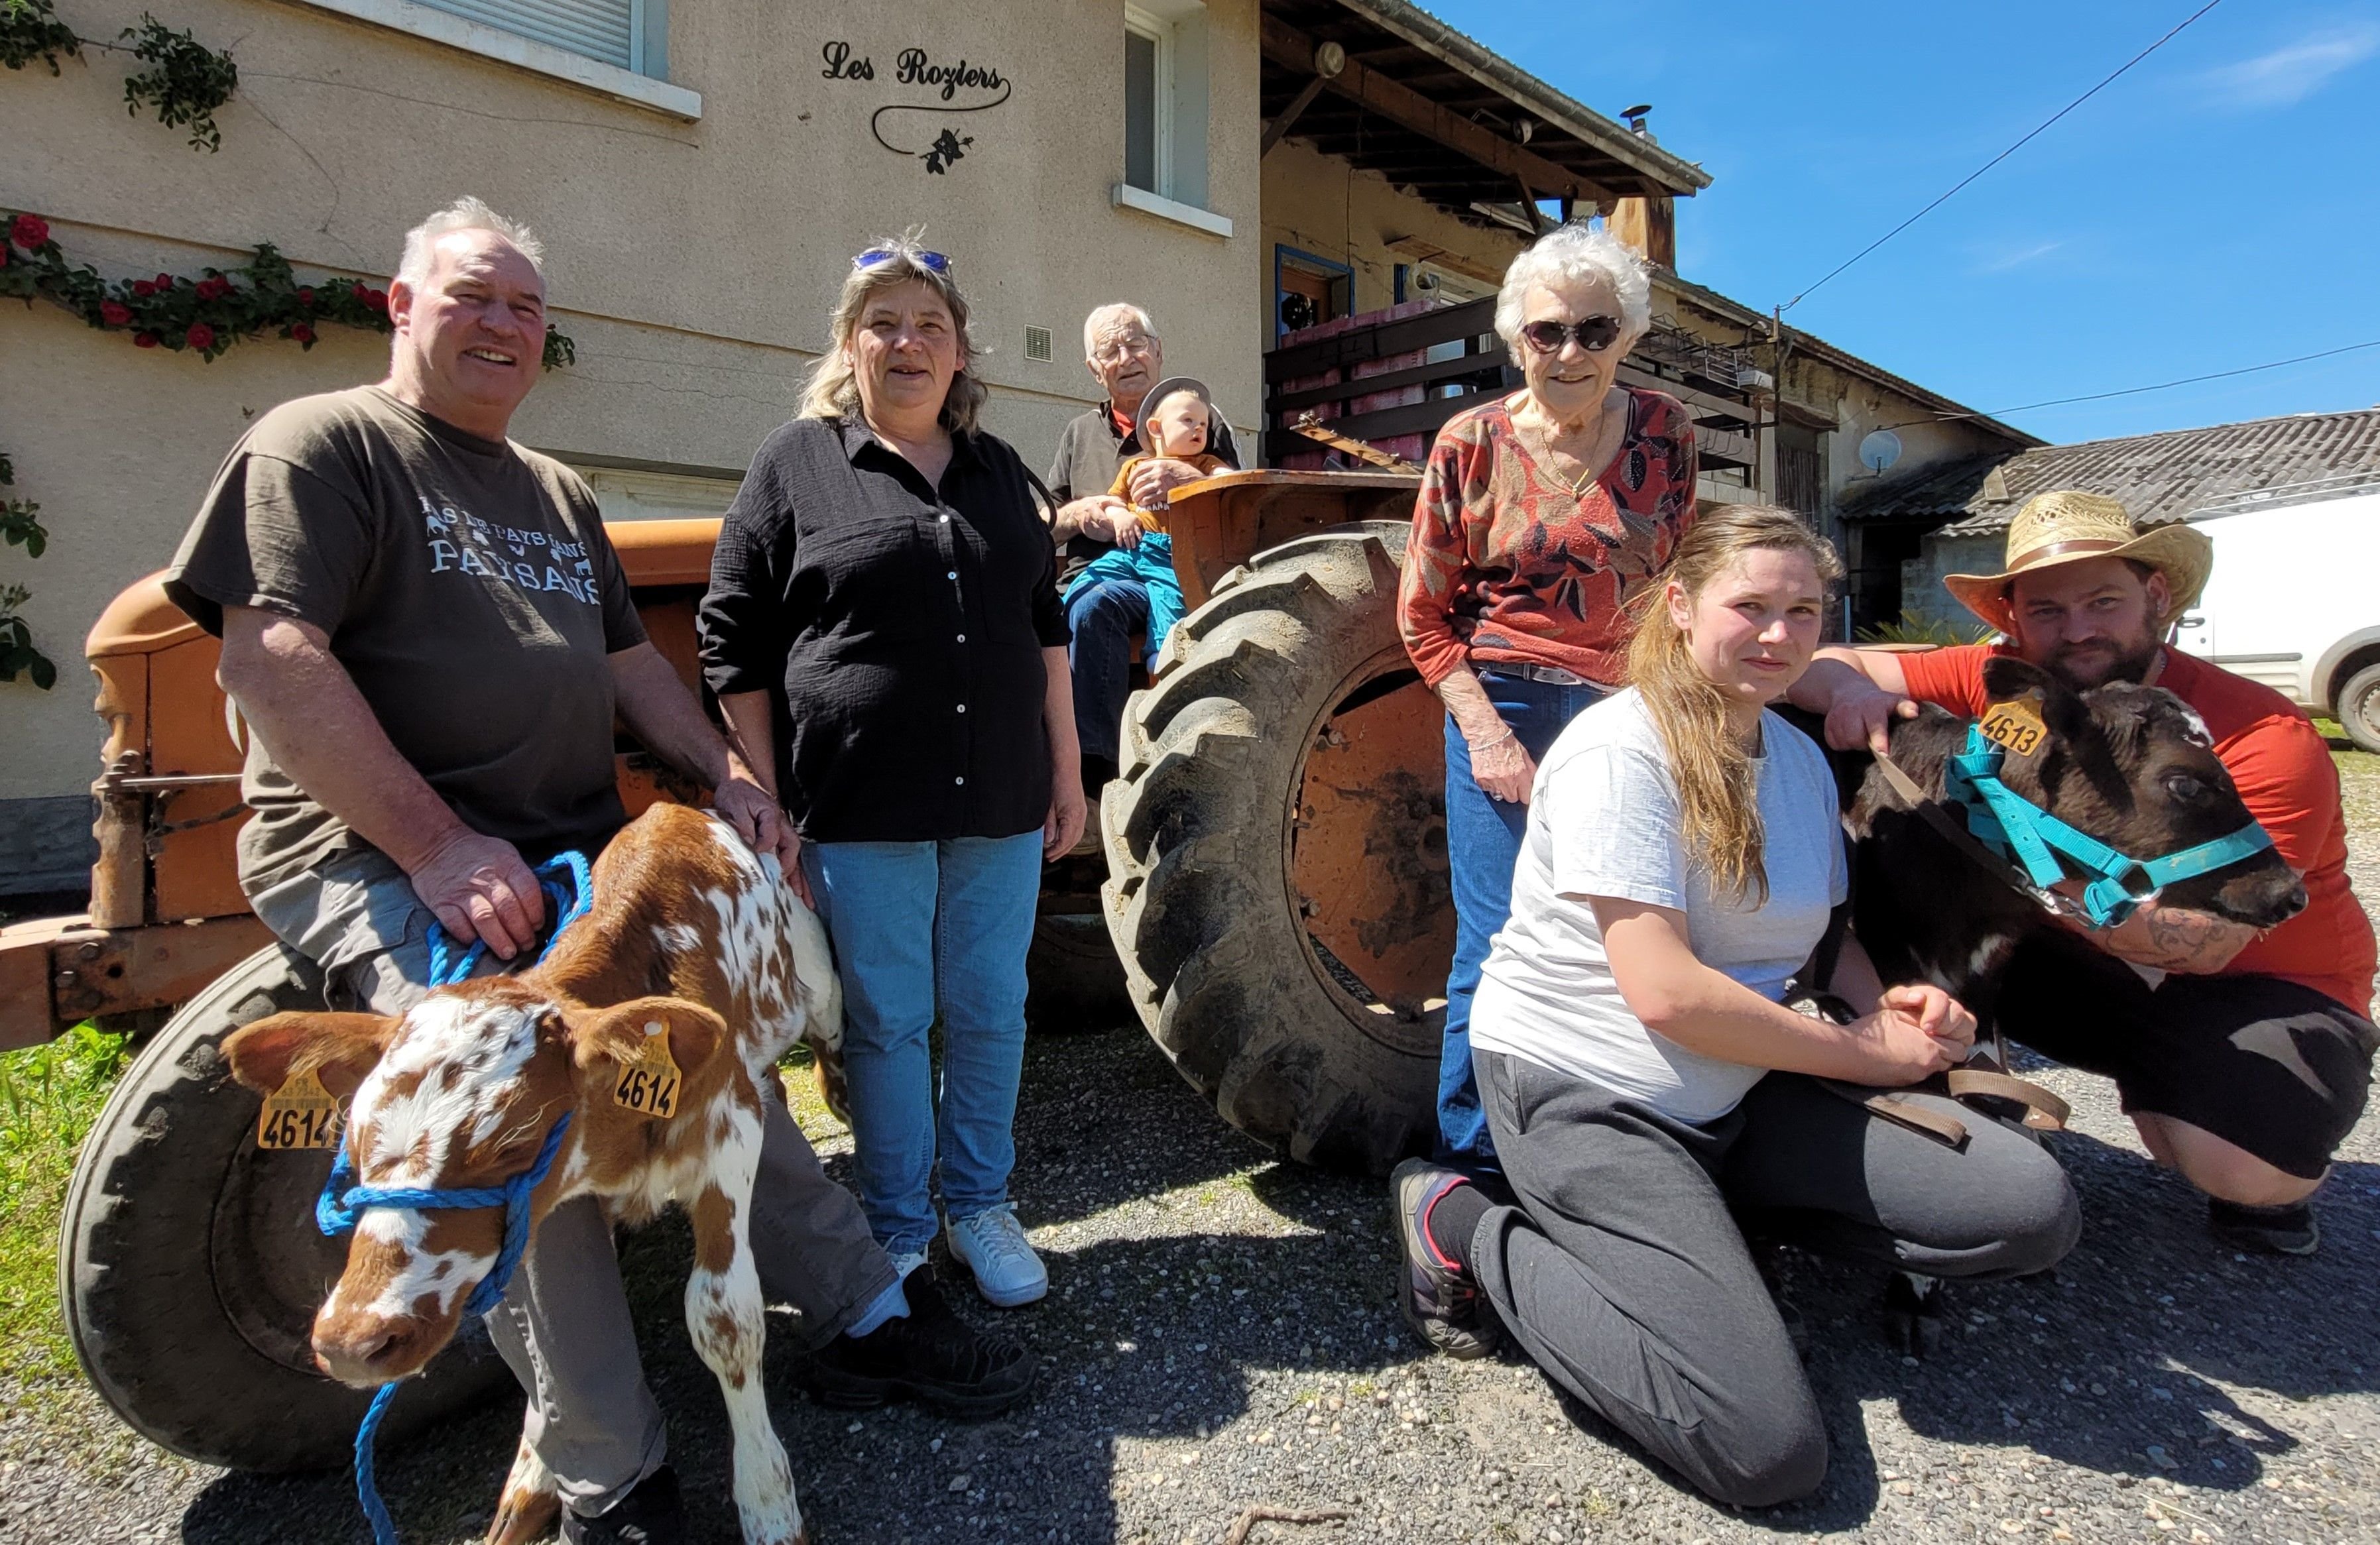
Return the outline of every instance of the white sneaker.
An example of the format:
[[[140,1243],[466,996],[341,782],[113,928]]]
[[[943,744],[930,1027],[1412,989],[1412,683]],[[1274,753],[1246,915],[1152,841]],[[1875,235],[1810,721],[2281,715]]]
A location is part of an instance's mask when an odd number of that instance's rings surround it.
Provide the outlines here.
[[[887,1252],[901,1279],[905,1280],[909,1274],[927,1263],[928,1252],[924,1250]]]
[[[1014,1204],[1004,1204],[966,1218],[951,1218],[945,1229],[952,1253],[974,1273],[979,1292],[993,1306],[1004,1308],[1019,1307],[1043,1298],[1048,1291],[1048,1272],[1015,1219]]]

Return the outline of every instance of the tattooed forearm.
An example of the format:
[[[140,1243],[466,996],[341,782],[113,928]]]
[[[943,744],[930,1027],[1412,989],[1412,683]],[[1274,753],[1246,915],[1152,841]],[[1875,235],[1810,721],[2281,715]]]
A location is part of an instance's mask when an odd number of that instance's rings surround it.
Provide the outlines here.
[[[2151,905],[2141,906],[2127,922],[2100,935],[2109,952],[2135,963],[2180,972],[2204,974],[2221,972],[2255,935],[2255,929],[2198,911]]]

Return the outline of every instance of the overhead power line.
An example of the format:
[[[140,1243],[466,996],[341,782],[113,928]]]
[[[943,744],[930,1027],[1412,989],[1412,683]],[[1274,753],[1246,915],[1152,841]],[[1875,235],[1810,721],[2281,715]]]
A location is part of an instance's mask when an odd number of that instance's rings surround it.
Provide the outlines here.
[[[2249,374],[2380,347],[2380,338],[2297,356],[2153,384],[1993,409],[1987,412],[1936,415],[1933,419],[1912,422],[1937,422],[1976,417],[1994,417],[2051,406],[2106,400]]]
[[[2207,0],[2204,5],[2080,96],[1939,196],[1833,269],[1777,309],[1779,316],[1924,217],[2101,91],[2218,5],[2221,0]]]

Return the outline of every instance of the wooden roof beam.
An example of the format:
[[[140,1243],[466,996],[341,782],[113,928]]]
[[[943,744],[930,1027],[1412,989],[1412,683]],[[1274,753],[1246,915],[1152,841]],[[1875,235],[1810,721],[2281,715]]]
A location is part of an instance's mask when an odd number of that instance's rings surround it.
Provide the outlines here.
[[[1351,59],[1339,76],[1326,84],[1330,92],[1443,145],[1504,177],[1524,182],[1541,197],[1563,197],[1608,207],[1621,196],[1617,191],[1548,160]],[[1265,57],[1284,67],[1311,71],[1316,40],[1268,13],[1262,17],[1261,46]]]

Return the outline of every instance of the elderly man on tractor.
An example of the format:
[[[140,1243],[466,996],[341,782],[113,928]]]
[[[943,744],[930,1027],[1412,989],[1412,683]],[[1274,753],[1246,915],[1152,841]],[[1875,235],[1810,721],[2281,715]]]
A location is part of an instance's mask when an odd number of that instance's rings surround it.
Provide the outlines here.
[[[652,754],[703,787],[742,839],[799,884],[792,827],[643,630],[591,490],[573,471],[505,438],[513,415],[536,382],[546,328],[541,247],[526,229],[467,198],[409,232],[390,294],[393,359],[382,382],[286,403],[261,417],[228,456],[165,577],[169,596],[222,642],[220,678],[251,731],[242,791],[256,814],[239,837],[239,880],[257,914],[285,945],[320,965],[333,1007],[400,1017],[426,996],[442,946],[482,970],[530,960],[552,917],[534,863],[573,849],[593,853],[625,821],[612,751],[614,713]],[[643,1381],[610,1229],[592,1197],[560,1205],[542,1223],[487,1330],[530,1399],[522,1454],[556,1480],[565,1540],[677,1540],[683,1529],[658,1406]],[[982,1339],[949,1310],[922,1273],[904,1285],[852,1198],[832,1182],[771,1089],[749,1235],[770,1302],[793,1302],[818,1353],[812,1376],[828,1398],[956,1397],[975,1409],[1022,1396],[1034,1369],[1021,1346]],[[498,1520],[504,1538],[529,1539],[544,1520]]]
[[[2081,691],[2119,681],[2166,688],[2192,709],[2245,804],[2302,880],[2310,904],[2269,932],[2149,899],[2113,928],[2044,930],[2017,948],[2005,971],[1997,1016],[2005,1033],[2063,1063],[2113,1078],[2149,1153],[2207,1194],[2212,1233],[2239,1249],[2306,1256],[2320,1243],[2311,1200],[2366,1103],[2376,1036],[2368,1015],[2374,978],[2374,933],[2346,876],[2346,836],[2338,770],[2311,720],[2279,694],[2173,648],[2163,640],[2206,585],[2214,552],[2205,535],[2179,523],[2140,531],[2118,501],[2066,489],[2030,499],[2012,521],[2000,573],[1945,578],[1952,596],[2003,636],[2001,642],[1920,653],[1827,649],[1791,694],[1799,706],[1827,716],[1827,739],[1837,750],[1884,749],[1892,722],[1928,702],[1972,718],[1987,710],[1982,667],[1995,654],[2017,655]],[[2168,796],[2188,802],[2197,791],[2172,787]]]
[[[1061,549],[1060,590],[1068,597],[1069,661],[1085,789],[1096,821],[1099,791],[1118,771],[1121,721],[1130,684],[1131,639],[1149,622],[1149,597],[1145,584],[1127,576],[1110,577],[1070,589],[1082,571],[1138,530],[1133,507],[1160,508],[1169,489],[1208,475],[1184,460],[1147,455],[1135,425],[1149,391],[1164,379],[1162,342],[1146,310],[1125,302],[1095,308],[1085,322],[1086,365],[1103,390],[1105,401],[1069,422],[1049,469],[1048,490],[1059,502],[1050,518],[1051,537]],[[1216,413],[1208,451],[1233,467],[1240,463],[1228,424]],[[1124,463],[1136,455],[1145,458],[1133,473],[1130,504],[1110,492]]]

